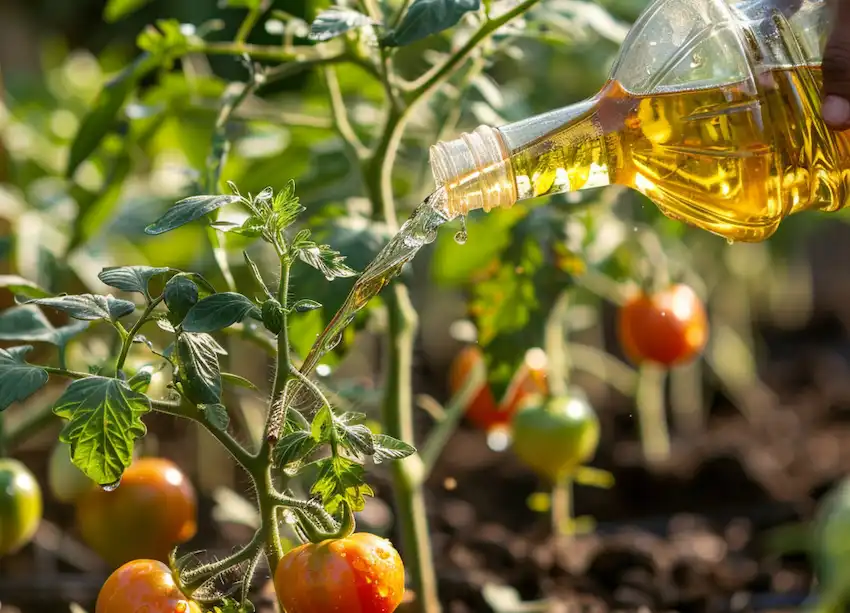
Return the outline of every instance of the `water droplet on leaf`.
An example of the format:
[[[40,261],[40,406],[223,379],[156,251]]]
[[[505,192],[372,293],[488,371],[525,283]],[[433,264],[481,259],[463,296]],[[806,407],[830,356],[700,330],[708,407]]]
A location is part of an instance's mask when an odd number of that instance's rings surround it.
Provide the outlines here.
[[[101,487],[103,491],[108,492],[112,492],[116,490],[120,485],[121,483],[121,479],[118,479],[118,480],[112,483],[103,485]]]
[[[468,233],[464,230],[460,230],[455,234],[454,239],[457,244],[461,245],[465,245],[468,240]]]

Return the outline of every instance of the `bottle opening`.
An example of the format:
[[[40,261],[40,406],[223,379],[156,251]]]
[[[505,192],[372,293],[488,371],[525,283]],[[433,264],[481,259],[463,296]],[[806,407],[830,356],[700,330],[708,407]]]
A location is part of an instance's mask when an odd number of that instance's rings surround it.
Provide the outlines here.
[[[471,210],[482,209],[486,212],[498,207],[511,207],[517,200],[517,191],[508,149],[498,130],[487,126],[482,126],[470,133],[464,133],[457,139],[438,143],[430,148],[430,165],[437,187],[444,187],[448,196],[447,211],[452,217],[468,214]]]

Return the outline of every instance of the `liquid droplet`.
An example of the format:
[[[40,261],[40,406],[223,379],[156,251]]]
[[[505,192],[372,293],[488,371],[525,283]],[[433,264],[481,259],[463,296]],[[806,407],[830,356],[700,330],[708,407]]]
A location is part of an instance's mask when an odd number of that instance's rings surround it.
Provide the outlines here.
[[[455,234],[454,239],[457,244],[461,245],[465,245],[468,240],[468,233],[464,230],[460,230]]]
[[[505,429],[498,428],[490,431],[487,435],[487,446],[493,451],[498,452],[502,452],[506,450],[510,444],[511,438],[509,432]]]
[[[106,492],[112,492],[116,490],[120,485],[121,483],[121,479],[118,479],[118,480],[112,483],[103,485],[101,487],[102,490]]]
[[[732,245],[734,244],[735,240],[730,238],[726,240],[727,244],[731,246]]]
[[[185,602],[182,601],[178,603],[177,604],[175,608],[176,613],[184,613],[188,610],[187,605]]]
[[[384,560],[388,559],[390,556],[389,552],[384,549],[377,549],[376,552],[378,557]]]

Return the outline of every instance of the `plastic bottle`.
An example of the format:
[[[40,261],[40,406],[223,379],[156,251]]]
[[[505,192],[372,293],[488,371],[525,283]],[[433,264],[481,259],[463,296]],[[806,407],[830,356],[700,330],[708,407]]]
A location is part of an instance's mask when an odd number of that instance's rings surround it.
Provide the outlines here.
[[[645,194],[668,216],[737,241],[761,241],[772,235],[784,217],[802,210],[836,210],[846,206],[850,192],[850,132],[831,132],[821,120],[821,57],[834,13],[823,0],[760,0],[656,0],[633,25],[606,86],[592,99],[498,128],[483,126],[452,141],[438,143],[431,148],[431,166],[436,182],[448,192],[448,211],[452,216],[480,208],[488,210],[538,196],[614,184],[626,185]]]

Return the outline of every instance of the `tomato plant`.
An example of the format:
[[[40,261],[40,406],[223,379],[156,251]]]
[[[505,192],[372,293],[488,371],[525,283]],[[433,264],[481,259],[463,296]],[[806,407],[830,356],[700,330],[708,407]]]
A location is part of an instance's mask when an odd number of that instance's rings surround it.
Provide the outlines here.
[[[520,410],[513,419],[513,451],[522,462],[553,483],[577,468],[594,454],[599,441],[600,429],[598,418],[589,403],[579,395],[551,397],[542,403],[532,402]]]
[[[517,410],[524,400],[533,394],[546,394],[546,370],[538,364],[530,364],[527,359],[521,365],[515,375],[506,397],[498,404],[490,386],[485,382],[466,408],[465,416],[473,424],[485,431],[508,426]],[[469,374],[476,365],[483,363],[484,358],[480,349],[475,346],[467,346],[461,350],[452,362],[449,375],[449,387],[452,394],[457,393],[462,387]]]
[[[141,559],[128,562],[113,572],[101,588],[96,603],[95,613],[201,613],[202,609],[199,604],[189,599],[181,592],[169,567],[157,560]]]
[[[76,501],[76,517],[79,530],[85,542],[109,563],[116,567],[136,558],[147,558],[166,561],[172,548],[192,538],[196,534],[197,509],[195,492],[189,480],[173,462],[160,458],[140,458],[124,471],[120,487],[112,491],[94,487],[82,493]]]
[[[287,613],[344,613],[350,611],[365,613],[392,613],[400,604],[404,595],[404,568],[400,556],[390,542],[373,534],[361,532],[339,539],[301,545],[286,554],[279,565],[274,579],[276,592]]]
[[[707,316],[703,303],[691,287],[683,284],[676,284],[652,295],[641,291],[633,296],[620,308],[618,316],[618,333],[622,347],[629,358],[636,362],[651,361],[667,367],[683,364],[691,360],[704,349],[708,337],[709,329]]]
[[[26,466],[16,460],[7,458],[0,460],[0,556],[14,552],[30,542],[38,527],[42,514],[42,498],[41,489],[35,477]]]

